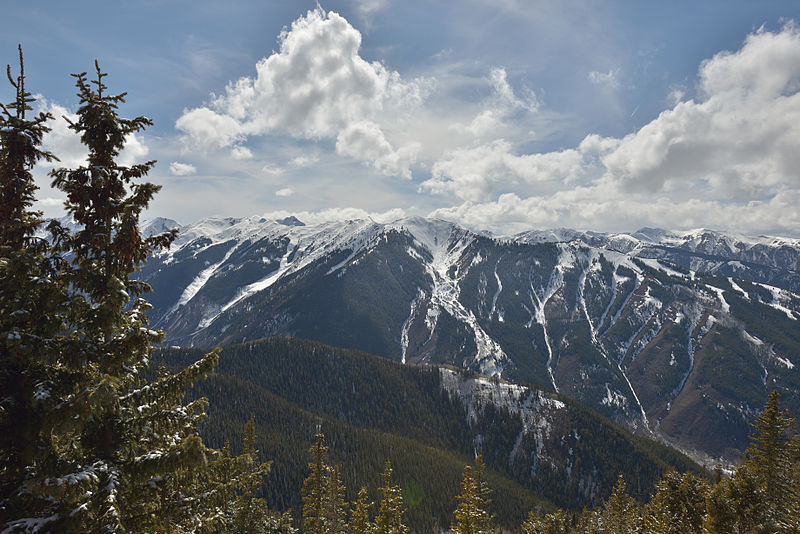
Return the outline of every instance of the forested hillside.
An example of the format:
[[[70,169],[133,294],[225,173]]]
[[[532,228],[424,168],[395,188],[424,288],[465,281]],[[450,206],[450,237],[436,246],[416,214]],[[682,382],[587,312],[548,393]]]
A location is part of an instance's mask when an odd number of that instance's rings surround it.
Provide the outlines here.
[[[342,466],[342,480],[352,491],[374,478],[388,457],[406,492],[414,496],[408,503],[411,525],[426,529],[433,517],[449,525],[463,465],[481,452],[490,470],[487,479],[496,492],[495,507],[499,522],[507,526],[518,525],[536,501],[546,510],[550,504],[572,508],[597,505],[610,495],[620,472],[631,482],[631,492],[642,500],[651,494],[659,479],[671,469],[700,471],[688,458],[660,444],[632,435],[629,431],[561,396],[433,366],[403,365],[366,354],[291,338],[275,338],[223,348],[215,376],[197,386],[194,393],[210,398],[209,418],[201,430],[207,442],[220,446],[227,440],[237,443],[247,417],[254,415],[257,445],[265,457],[275,460],[264,489],[271,506],[298,509],[307,450],[318,428],[329,440],[331,457]],[[154,357],[181,367],[201,353],[191,349],[162,349]],[[503,393],[509,388],[519,388],[511,404]]]

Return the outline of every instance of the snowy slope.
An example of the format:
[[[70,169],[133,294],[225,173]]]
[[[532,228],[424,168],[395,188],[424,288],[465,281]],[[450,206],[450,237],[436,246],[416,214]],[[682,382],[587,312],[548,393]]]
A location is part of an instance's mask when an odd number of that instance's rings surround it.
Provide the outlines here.
[[[729,236],[704,230],[678,233],[646,228],[626,235],[556,230],[500,238],[469,231],[446,221],[414,217],[383,224],[364,219],[307,225],[293,218],[277,221],[253,217],[238,219],[206,219],[181,228],[178,241],[147,263],[141,277],[154,286],[152,322],[167,331],[167,343],[200,346],[235,343],[276,335],[306,337],[336,345],[364,350],[406,363],[447,364],[509,379],[536,383],[575,398],[629,427],[714,456],[734,457],[746,439],[750,420],[771,387],[796,392],[800,385],[800,298],[794,288],[799,275],[789,267],[800,248],[794,240]],[[158,221],[151,228],[166,229],[173,221]]]

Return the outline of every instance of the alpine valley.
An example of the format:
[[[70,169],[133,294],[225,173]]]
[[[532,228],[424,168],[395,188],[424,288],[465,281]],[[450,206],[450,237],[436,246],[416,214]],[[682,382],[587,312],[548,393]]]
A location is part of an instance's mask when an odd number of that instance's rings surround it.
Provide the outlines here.
[[[278,335],[310,339],[337,347],[356,349],[407,364],[449,365],[517,383],[533,384],[574,399],[638,433],[676,447],[705,464],[736,462],[744,451],[752,422],[774,388],[782,394],[782,404],[797,413],[800,407],[800,240],[730,235],[708,230],[676,232],[645,228],[630,234],[609,234],[568,230],[534,231],[503,237],[471,231],[441,220],[410,218],[387,224],[356,220],[307,225],[293,217],[278,221],[256,218],[206,219],[184,227],[164,218],[148,222],[143,231],[153,234],[178,226],[181,234],[171,248],[147,260],[140,277],[152,286],[150,322],[167,333],[166,346],[197,347],[238,344]]]

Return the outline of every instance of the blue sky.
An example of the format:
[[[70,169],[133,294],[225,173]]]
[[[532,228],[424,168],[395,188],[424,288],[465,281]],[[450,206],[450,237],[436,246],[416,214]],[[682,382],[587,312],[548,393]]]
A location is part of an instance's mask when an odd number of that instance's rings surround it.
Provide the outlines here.
[[[111,89],[130,93],[123,114],[151,116],[156,125],[132,139],[122,161],[159,160],[149,179],[164,186],[147,216],[168,216],[184,224],[205,216],[295,215],[307,221],[369,216],[382,221],[408,215],[432,215],[503,234],[546,226],[625,232],[647,225],[679,229],[706,227],[743,232],[800,236],[800,4],[788,1],[627,2],[498,0],[430,1],[358,0],[317,3],[296,1],[256,2],[150,1],[10,3],[4,7],[4,31],[0,36],[0,62],[16,64],[16,43],[24,45],[28,88],[41,96],[40,105],[59,117],[73,113],[77,103],[70,72],[91,71],[95,57],[107,73]],[[67,167],[81,164],[84,152],[59,118],[46,142]],[[58,215],[62,196],[48,187],[47,167],[37,169],[42,207],[48,215]],[[0,100],[10,100],[9,86],[0,84]]]

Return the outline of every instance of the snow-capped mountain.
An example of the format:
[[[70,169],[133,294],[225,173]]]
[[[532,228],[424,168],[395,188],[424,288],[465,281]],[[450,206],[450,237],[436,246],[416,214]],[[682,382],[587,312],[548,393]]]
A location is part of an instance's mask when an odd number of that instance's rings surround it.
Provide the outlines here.
[[[677,233],[646,228],[628,235],[554,230],[499,238],[472,232],[445,221],[411,218],[384,224],[363,220],[306,225],[294,218],[277,221],[246,219],[206,219],[184,227],[172,248],[150,259],[141,276],[153,286],[151,321],[167,331],[167,344],[202,346],[237,343],[283,333],[362,350],[407,363],[448,364],[514,380],[537,383],[570,396],[623,423],[683,448],[716,457],[735,458],[745,445],[750,422],[774,387],[794,411],[800,404],[800,309],[798,261],[800,242],[786,239],[731,236],[705,230]],[[166,228],[173,223],[162,221],[154,227]]]

